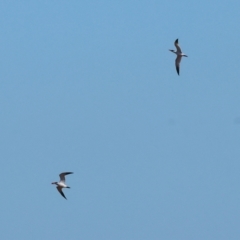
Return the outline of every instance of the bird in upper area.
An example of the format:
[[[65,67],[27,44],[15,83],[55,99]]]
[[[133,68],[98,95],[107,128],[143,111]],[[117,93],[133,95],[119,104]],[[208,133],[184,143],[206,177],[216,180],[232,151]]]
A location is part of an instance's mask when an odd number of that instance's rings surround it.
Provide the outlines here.
[[[60,181],[58,182],[53,182],[51,183],[57,185],[57,187],[56,187],[60,194],[66,199],[67,199],[64,194],[62,190],[62,188],[71,188],[65,184],[65,175],[72,174],[74,173],[72,172],[64,172],[60,174],[59,173],[60,179]]]
[[[189,57],[183,53],[182,52],[180,46],[178,44],[178,39],[176,39],[174,43],[177,50],[178,51],[172,50],[168,50],[176,54],[177,56],[176,61],[175,59],[176,70],[179,76],[180,70],[180,64],[182,57],[182,56],[187,57]]]

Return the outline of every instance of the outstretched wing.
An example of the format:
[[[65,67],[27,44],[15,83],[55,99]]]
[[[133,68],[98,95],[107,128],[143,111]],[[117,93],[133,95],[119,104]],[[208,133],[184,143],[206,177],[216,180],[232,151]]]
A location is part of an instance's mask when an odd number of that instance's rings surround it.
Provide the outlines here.
[[[176,39],[174,44],[175,44],[176,49],[177,47],[177,52],[182,53],[180,46],[178,44],[178,39]]]
[[[180,70],[180,64],[182,56],[178,55],[175,61],[176,69],[176,70],[179,76]]]
[[[64,194],[62,190],[62,187],[58,186],[56,187],[60,194],[66,199],[67,199]]]
[[[65,183],[65,175],[72,174],[74,173],[72,172],[64,172],[59,175],[60,177],[60,181]]]

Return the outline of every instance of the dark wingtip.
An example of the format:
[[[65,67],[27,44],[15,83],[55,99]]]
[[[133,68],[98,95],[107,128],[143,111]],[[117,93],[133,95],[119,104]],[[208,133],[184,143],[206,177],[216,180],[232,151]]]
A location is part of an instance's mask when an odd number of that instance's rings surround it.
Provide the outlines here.
[[[179,69],[177,68],[176,67],[177,74],[180,75],[179,73]]]
[[[176,38],[175,43],[178,43],[178,39],[177,40]]]

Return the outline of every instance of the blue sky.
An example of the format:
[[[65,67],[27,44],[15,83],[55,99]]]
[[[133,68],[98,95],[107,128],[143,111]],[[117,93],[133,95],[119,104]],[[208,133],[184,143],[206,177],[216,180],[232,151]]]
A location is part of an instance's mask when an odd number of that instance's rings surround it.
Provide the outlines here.
[[[2,181],[1,196],[1,239],[118,239],[131,240],[160,239],[211,240],[240,239],[240,193],[239,189],[240,149],[240,95],[239,40],[240,4],[236,1],[97,1],[59,1],[1,1],[0,6],[1,51],[0,92],[0,148]],[[58,174],[64,171],[74,171],[73,175],[68,175],[67,182],[71,189],[64,189],[67,202],[50,183],[59,180]],[[174,67],[175,55],[167,50],[174,49],[174,42],[177,37],[183,50],[189,57],[182,60],[179,77]]]

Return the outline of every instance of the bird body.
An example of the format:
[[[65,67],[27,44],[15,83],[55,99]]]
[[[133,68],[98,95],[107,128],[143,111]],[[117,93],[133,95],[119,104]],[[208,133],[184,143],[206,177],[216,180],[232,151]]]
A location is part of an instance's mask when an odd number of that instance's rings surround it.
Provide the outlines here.
[[[72,172],[64,172],[60,174],[59,173],[60,179],[60,181],[58,182],[53,182],[51,183],[57,185],[57,187],[56,187],[60,194],[66,199],[67,199],[64,194],[62,190],[62,188],[71,188],[65,184],[65,175],[72,174],[74,173]]]
[[[176,47],[177,51],[173,50],[168,50],[176,54],[177,56],[176,60],[175,61],[176,70],[179,76],[180,72],[180,63],[183,56],[186,57],[188,57],[186,54],[182,53],[180,46],[178,44],[178,39],[176,39],[174,43],[175,47]]]

